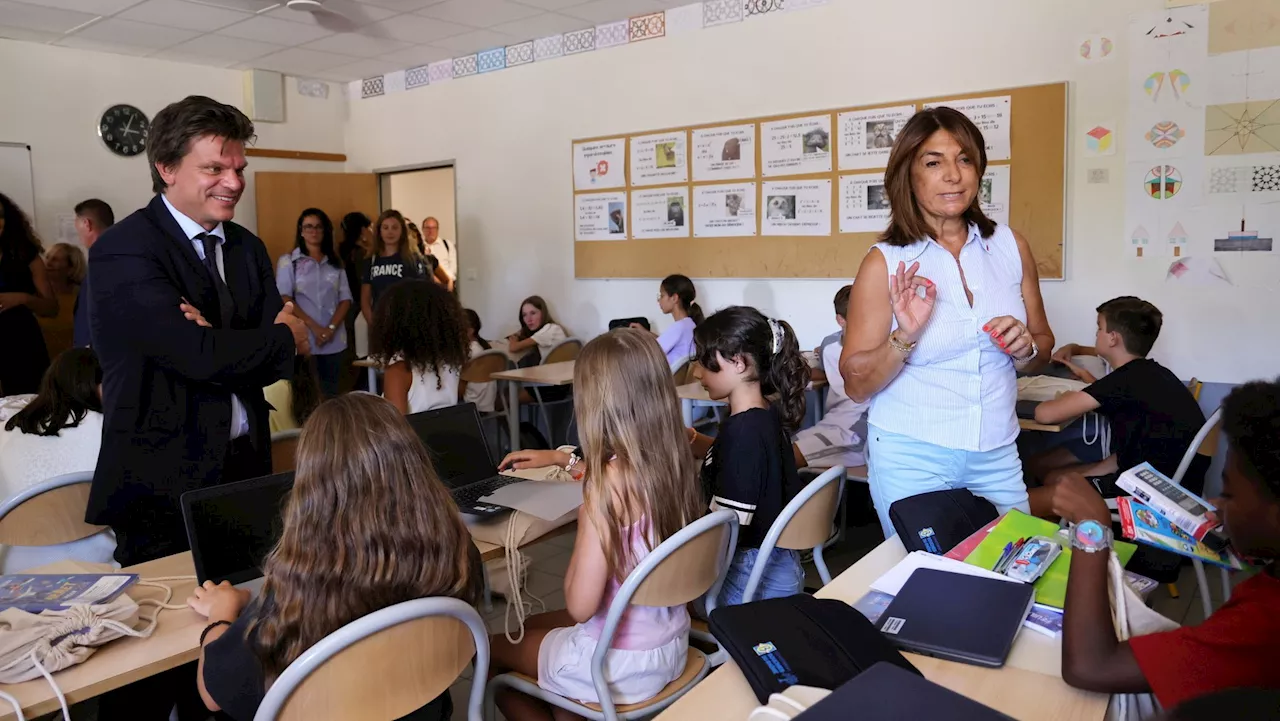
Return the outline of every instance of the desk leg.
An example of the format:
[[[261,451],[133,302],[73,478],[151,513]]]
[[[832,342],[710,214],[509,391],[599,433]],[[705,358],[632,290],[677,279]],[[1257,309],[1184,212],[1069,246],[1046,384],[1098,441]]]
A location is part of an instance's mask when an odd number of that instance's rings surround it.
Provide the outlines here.
[[[693,403],[691,399],[686,399],[682,398],[681,401],[682,419],[685,427],[692,427],[693,423]]]
[[[519,428],[520,420],[519,391],[521,384],[515,381],[507,381],[508,394],[507,415],[510,447],[513,452],[520,450]]]

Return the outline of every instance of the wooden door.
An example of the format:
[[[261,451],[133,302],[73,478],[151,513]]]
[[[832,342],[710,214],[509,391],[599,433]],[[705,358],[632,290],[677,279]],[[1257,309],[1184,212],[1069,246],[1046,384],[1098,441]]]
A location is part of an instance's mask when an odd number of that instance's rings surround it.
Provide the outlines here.
[[[295,244],[298,216],[306,208],[315,207],[324,211],[334,223],[335,245],[340,244],[342,239],[340,225],[343,217],[349,212],[360,211],[375,220],[379,213],[379,191],[377,175],[367,173],[313,173],[261,171],[254,173],[258,236],[262,238],[273,261],[292,250]]]

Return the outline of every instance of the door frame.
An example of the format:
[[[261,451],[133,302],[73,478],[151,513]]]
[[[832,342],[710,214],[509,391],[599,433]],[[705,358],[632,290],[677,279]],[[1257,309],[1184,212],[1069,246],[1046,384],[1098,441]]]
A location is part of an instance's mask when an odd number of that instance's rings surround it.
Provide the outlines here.
[[[372,172],[377,178],[380,212],[388,210],[387,201],[384,192],[384,182],[389,176],[420,171],[447,168],[452,168],[454,172],[453,207],[455,231],[453,241],[459,249],[462,245],[461,239],[462,233],[460,216],[458,212],[458,194],[457,163],[453,158],[447,160],[435,161],[382,168],[375,168]],[[459,269],[459,276],[463,275],[461,263],[461,253],[458,251]],[[460,283],[464,280],[460,277],[454,279],[456,283]]]

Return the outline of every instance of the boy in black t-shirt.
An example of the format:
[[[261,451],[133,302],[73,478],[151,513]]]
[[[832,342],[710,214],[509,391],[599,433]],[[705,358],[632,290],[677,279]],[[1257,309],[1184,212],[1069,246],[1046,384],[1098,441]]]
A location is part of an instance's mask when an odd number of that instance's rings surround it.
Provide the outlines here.
[[[1094,349],[1068,348],[1073,355],[1092,350],[1110,364],[1114,371],[1080,391],[1069,392],[1036,407],[1035,421],[1050,424],[1067,421],[1095,410],[1110,421],[1113,453],[1098,463],[1067,462],[1045,474],[1043,488],[1029,490],[1032,513],[1051,516],[1051,487],[1068,474],[1078,473],[1088,477],[1105,498],[1124,494],[1114,484],[1119,473],[1146,461],[1164,474],[1172,477],[1197,432],[1205,422],[1204,414],[1189,390],[1169,369],[1146,357],[1157,338],[1162,324],[1162,313],[1150,303],[1129,295],[1110,300],[1098,307],[1096,345]],[[1193,464],[1181,483],[1195,493],[1202,492],[1205,467]]]

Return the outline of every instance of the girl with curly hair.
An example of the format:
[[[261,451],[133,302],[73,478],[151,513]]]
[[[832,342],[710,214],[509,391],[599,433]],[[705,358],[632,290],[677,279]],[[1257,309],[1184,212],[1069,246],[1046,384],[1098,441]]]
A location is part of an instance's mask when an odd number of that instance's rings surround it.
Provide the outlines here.
[[[460,374],[469,357],[468,325],[458,300],[443,287],[430,281],[412,280],[393,285],[378,303],[370,333],[370,356],[385,365],[384,397],[406,414],[454,405],[458,402]]]
[[[0,355],[0,396],[35,393],[50,362],[46,344],[36,316],[50,318],[58,316],[59,305],[47,275],[45,263],[41,257],[42,245],[24,211],[7,196],[0,194],[0,338],[5,339],[6,351]]]

